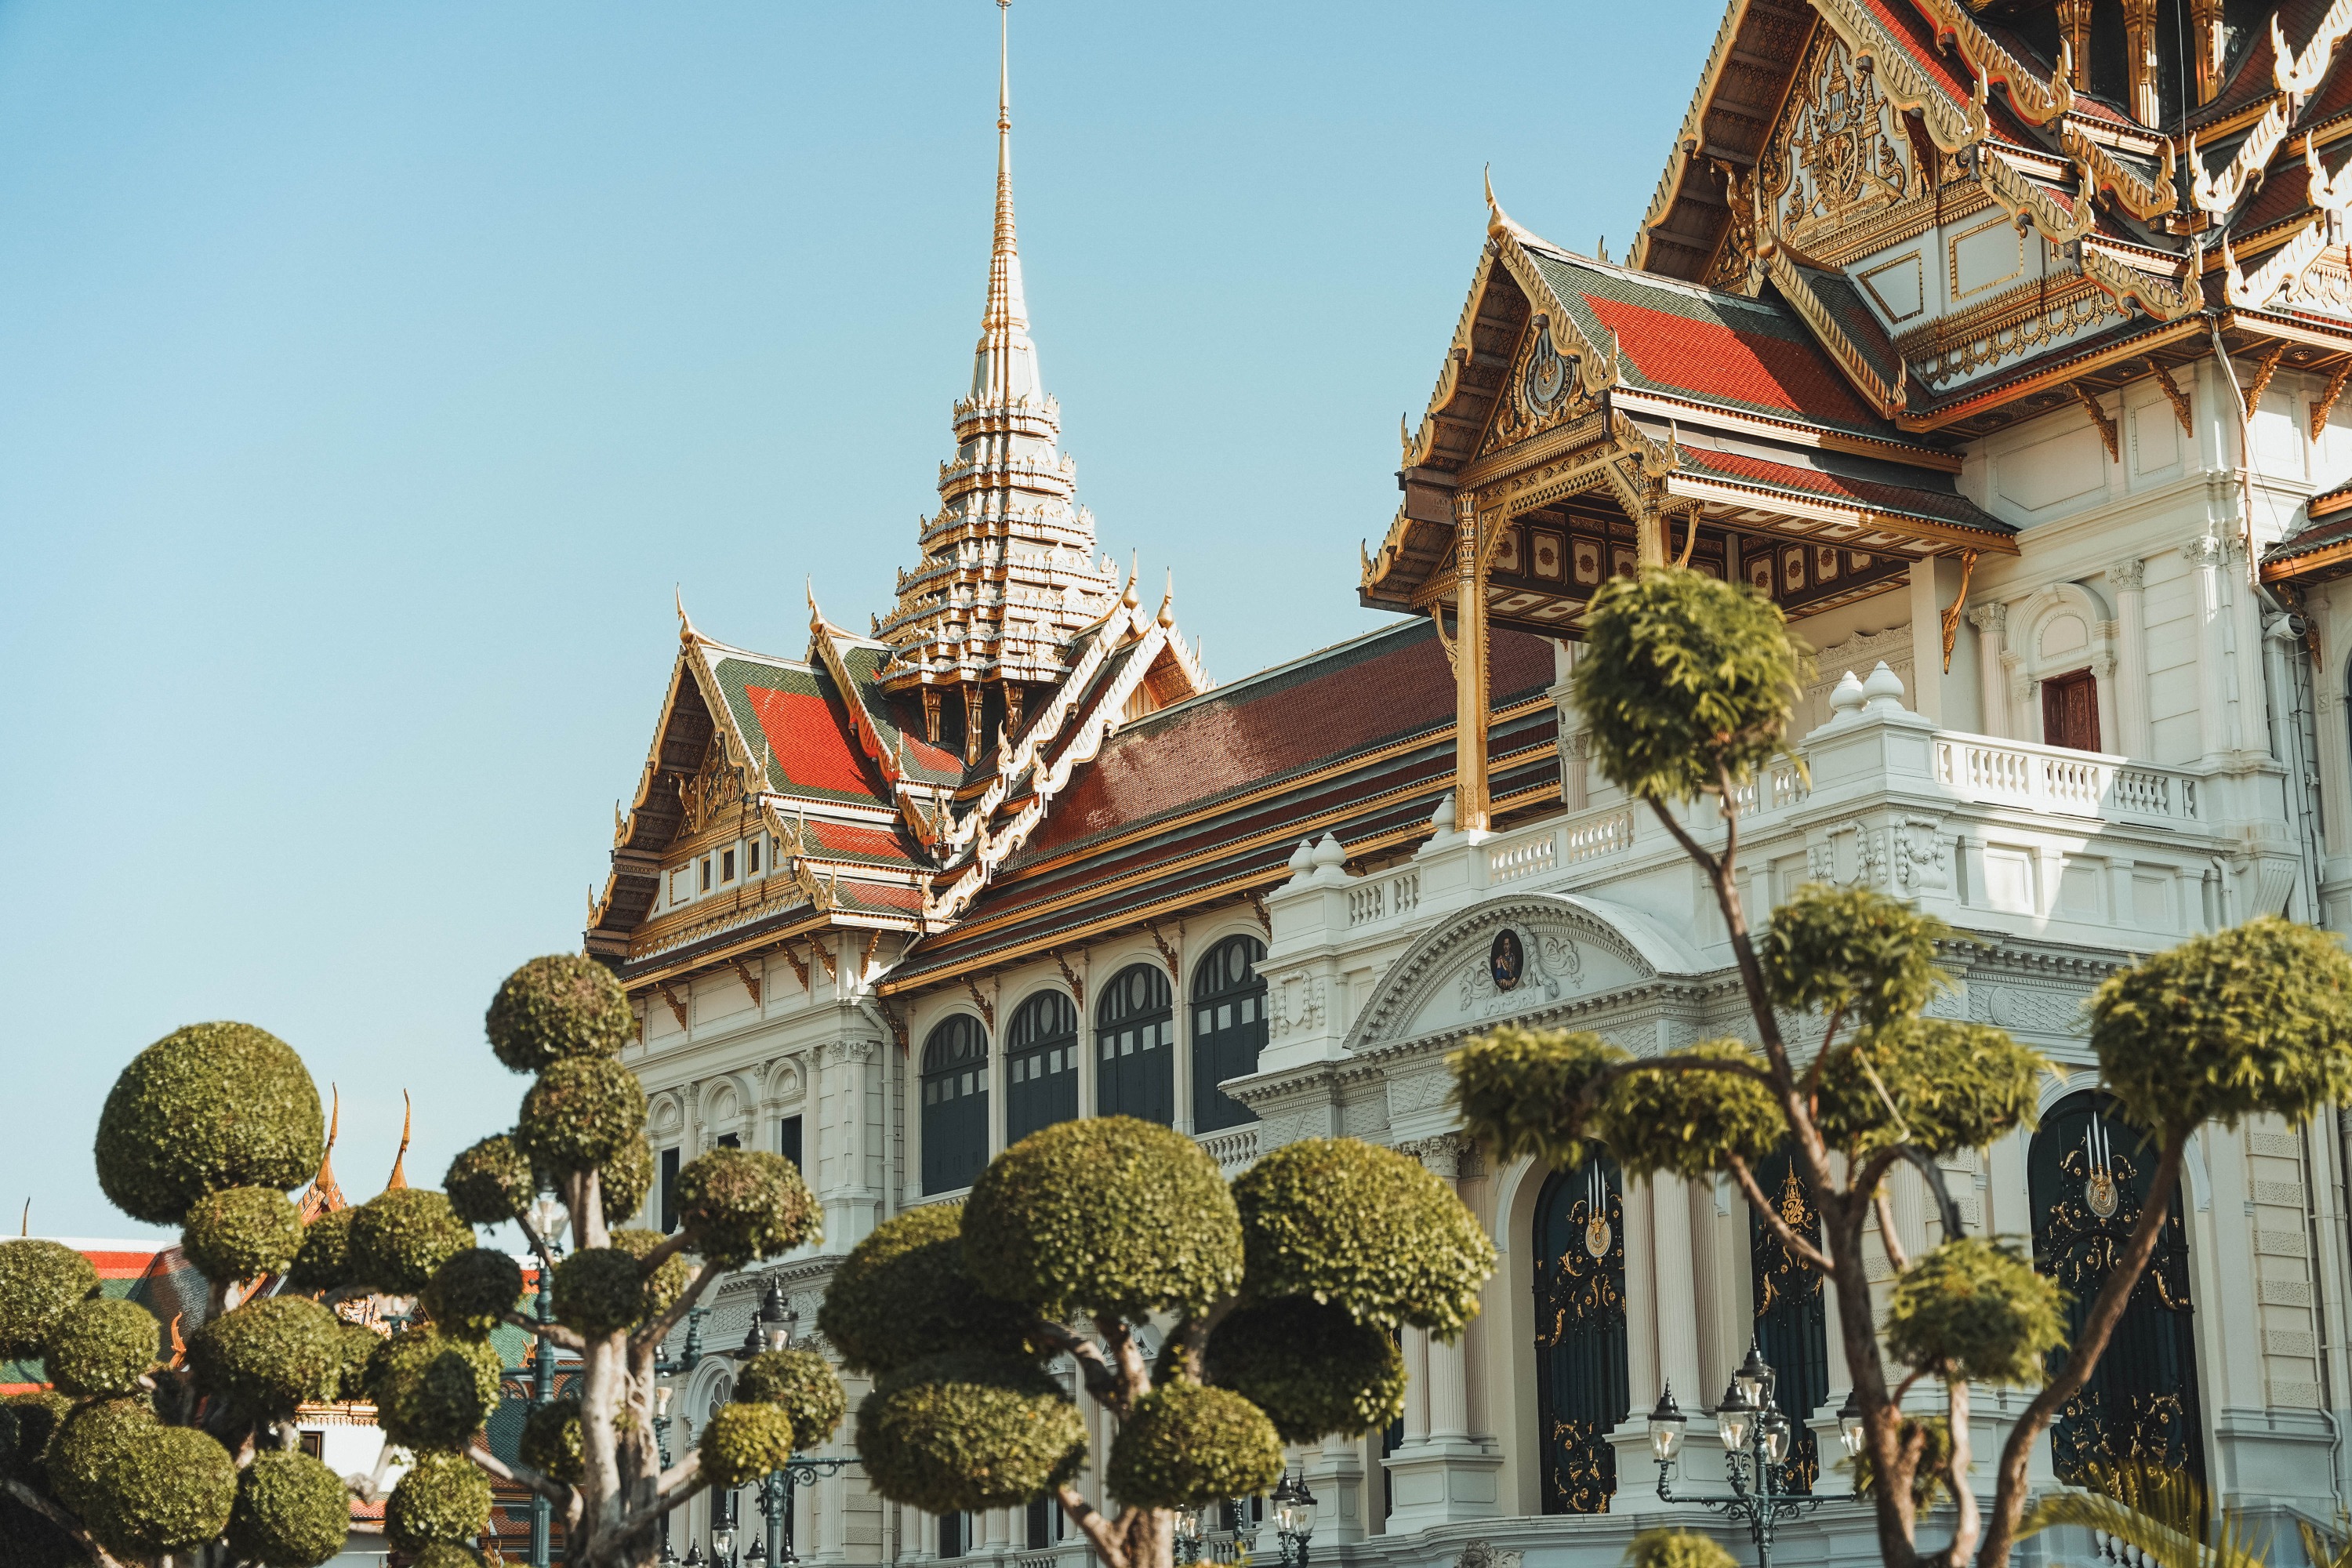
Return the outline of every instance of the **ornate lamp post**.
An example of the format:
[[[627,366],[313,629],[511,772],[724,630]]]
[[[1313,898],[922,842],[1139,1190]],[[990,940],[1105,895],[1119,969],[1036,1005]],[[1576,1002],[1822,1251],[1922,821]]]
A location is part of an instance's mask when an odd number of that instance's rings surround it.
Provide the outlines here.
[[[1285,1568],[1305,1568],[1308,1558],[1309,1542],[1316,1520],[1317,1500],[1304,1482],[1303,1473],[1285,1476],[1270,1497],[1274,1504],[1280,1560]]]
[[[1172,1524],[1174,1560],[1179,1568],[1192,1568],[1200,1562],[1202,1531],[1202,1521],[1198,1507],[1187,1507],[1177,1510]]]
[[[1777,1375],[1754,1343],[1714,1413],[1717,1436],[1725,1450],[1729,1495],[1678,1496],[1671,1489],[1670,1468],[1681,1447],[1687,1422],[1667,1388],[1648,1421],[1649,1436],[1660,1467],[1657,1494],[1666,1502],[1696,1504],[1719,1510],[1730,1520],[1747,1523],[1761,1568],[1769,1568],[1771,1547],[1778,1524],[1817,1508],[1822,1499],[1803,1489],[1789,1460],[1794,1426],[1774,1402]],[[1841,1411],[1841,1436],[1851,1453],[1858,1445],[1861,1417],[1855,1410],[1850,1434]]]
[[[553,1348],[546,1331],[554,1321],[551,1271],[542,1258],[541,1274],[534,1298],[534,1317],[539,1328],[534,1339],[534,1369],[529,1405],[533,1412],[551,1402],[554,1384]],[[562,1228],[569,1217],[552,1194],[541,1194],[530,1207],[533,1228],[545,1242],[550,1259],[562,1256]],[[533,1568],[549,1568],[551,1555],[551,1507],[549,1500],[534,1491],[531,1500],[530,1561]]]
[[[761,1479],[758,1504],[767,1523],[764,1551],[755,1542],[752,1552],[764,1568],[785,1568],[798,1562],[791,1541],[793,1512],[793,1492],[797,1487],[839,1474],[856,1459],[795,1458]],[[789,1349],[799,1319],[790,1308],[777,1280],[772,1277],[739,1354],[745,1362],[761,1352]]]

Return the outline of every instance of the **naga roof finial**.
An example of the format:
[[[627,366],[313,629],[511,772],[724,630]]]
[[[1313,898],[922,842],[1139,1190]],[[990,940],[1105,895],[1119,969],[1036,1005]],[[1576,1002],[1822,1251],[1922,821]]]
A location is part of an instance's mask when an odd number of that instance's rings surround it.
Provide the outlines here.
[[[410,1145],[413,1121],[413,1103],[407,1091],[404,1089],[404,1124],[401,1141],[393,1169],[385,1186],[386,1191],[404,1189],[408,1184],[404,1173],[404,1154]]]
[[[674,584],[674,597],[677,614],[679,623],[679,634],[681,642],[689,644],[702,639],[701,636],[694,626],[683,605],[681,585]]]
[[[1490,237],[1498,238],[1507,235],[1517,239],[1531,239],[1535,237],[1531,233],[1515,221],[1501,208],[1496,196],[1491,178],[1491,164],[1486,164],[1484,172],[1485,197],[1489,215],[1487,231]]]

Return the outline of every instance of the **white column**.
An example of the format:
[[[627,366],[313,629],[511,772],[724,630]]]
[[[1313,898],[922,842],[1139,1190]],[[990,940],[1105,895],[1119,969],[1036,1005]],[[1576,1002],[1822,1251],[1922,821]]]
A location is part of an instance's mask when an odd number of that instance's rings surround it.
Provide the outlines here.
[[[1386,1462],[1396,1502],[1387,1528],[1391,1532],[1408,1532],[1435,1526],[1493,1517],[1500,1511],[1498,1483],[1502,1459],[1492,1439],[1470,1432],[1467,1368],[1464,1345],[1408,1329],[1405,1339],[1408,1376],[1421,1386],[1408,1389],[1405,1440]],[[1401,1146],[1450,1184],[1457,1181],[1465,1146],[1456,1135],[1447,1134]]]
[[[2108,748],[2138,759],[2151,754],[2147,639],[2145,626],[2144,585],[2145,562],[2131,557],[2109,567],[2108,575],[2116,598],[2116,667],[2115,683],[2118,733]]]
[[[2184,546],[2183,553],[2190,566],[2198,635],[2197,649],[2200,702],[2200,721],[2203,752],[2211,761],[2232,747],[2234,739],[2229,725],[2230,694],[2225,662],[2225,608],[2218,574],[2224,552],[2218,540],[2201,534]]]
[[[1942,606],[1937,581],[1937,558],[1915,560],[1908,565],[1914,679],[1911,695],[1914,710],[1941,725],[1943,721]]]
[[[2230,616],[2239,747],[2252,753],[2267,753],[2272,751],[2260,606],[2247,579],[2248,567],[2242,541],[2233,540],[2223,559],[2230,569],[2221,579]]]
[[[1688,1184],[1675,1178],[1662,1175],[1653,1181],[1653,1223],[1655,1288],[1654,1309],[1658,1337],[1659,1368],[1663,1382],[1687,1408],[1704,1396],[1699,1379],[1698,1332]]]
[[[1968,612],[1968,617],[1978,632],[1980,712],[1978,722],[1981,732],[1993,737],[2015,738],[2010,724],[2007,700],[2007,675],[2004,664],[2007,605],[1998,600],[1980,604]],[[1914,668],[1919,660],[1915,647]]]

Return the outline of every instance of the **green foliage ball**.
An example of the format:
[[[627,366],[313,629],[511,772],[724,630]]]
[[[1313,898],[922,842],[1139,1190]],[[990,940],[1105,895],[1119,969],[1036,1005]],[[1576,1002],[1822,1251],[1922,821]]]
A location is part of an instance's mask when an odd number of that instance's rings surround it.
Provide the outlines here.
[[[99,1297],[76,1304],[60,1316],[49,1337],[45,1360],[47,1379],[65,1394],[79,1396],[127,1394],[158,1361],[162,1332],[160,1323],[147,1308],[126,1299]]]
[[[509,1221],[527,1211],[536,1194],[537,1184],[531,1163],[511,1134],[497,1134],[473,1144],[454,1158],[445,1176],[445,1191],[454,1212],[468,1225],[488,1226]]]
[[[446,1195],[431,1189],[400,1188],[384,1192],[355,1209],[349,1231],[347,1270],[352,1282],[367,1285],[392,1295],[414,1295],[423,1290],[444,1263],[477,1244],[472,1228],[457,1216]]]
[[[398,1480],[385,1506],[384,1533],[394,1547],[415,1552],[436,1542],[459,1543],[476,1535],[488,1525],[493,1500],[489,1480],[483,1471],[459,1453],[436,1448],[416,1451],[412,1468]]]
[[[350,1231],[359,1210],[353,1206],[319,1213],[304,1226],[302,1239],[287,1275],[287,1288],[307,1293],[331,1291],[351,1283]]]
[[[562,1175],[604,1164],[642,1133],[647,1114],[645,1092],[634,1073],[610,1056],[573,1056],[555,1061],[543,1069],[522,1101],[516,1136],[525,1154],[537,1165]]]
[[[486,1568],[487,1561],[478,1551],[461,1544],[449,1542],[435,1542],[422,1549],[412,1560],[410,1568]]]
[[[46,1484],[46,1459],[50,1444],[74,1405],[71,1399],[52,1390],[36,1389],[0,1399],[0,1479],[16,1479],[38,1487]]]
[[[76,1406],[62,1421],[50,1443],[43,1463],[52,1490],[71,1512],[88,1521],[103,1504],[120,1462],[136,1440],[161,1424],[144,1396],[97,1400]]]
[[[822,1353],[807,1349],[792,1348],[761,1352],[745,1363],[734,1384],[733,1399],[747,1403],[772,1403],[783,1408],[790,1418],[798,1446],[811,1448],[831,1439],[846,1412],[846,1396],[837,1375]]]
[[[98,1291],[98,1278],[94,1266],[81,1253],[45,1238],[0,1241],[0,1360],[37,1357],[60,1318],[70,1308]]]
[[[1810,881],[1771,914],[1770,926],[1755,946],[1768,993],[1775,1005],[1792,1012],[1843,1016],[1848,1026],[1874,1027],[1916,1013],[1951,983],[1937,963],[1937,944],[1952,937],[1950,927],[1900,900],[1864,887],[1844,889]]]
[[[2038,1384],[2042,1381],[2047,1355],[2065,1342],[2065,1292],[2025,1258],[1990,1241],[1962,1236],[1944,1242],[1916,1259],[1894,1284],[1887,1322],[1888,1350],[1898,1360],[1915,1368],[1945,1369],[1945,1375],[1993,1384]]]
[[[225,1396],[243,1415],[264,1421],[290,1419],[299,1404],[334,1399],[341,1387],[346,1352],[342,1324],[331,1310],[307,1297],[285,1294],[251,1300],[205,1325],[188,1342],[188,1359],[201,1389]]]
[[[836,1268],[818,1313],[818,1328],[851,1370],[877,1375],[937,1352],[941,1345],[957,1345],[989,1353],[1021,1354],[1028,1351],[1025,1331],[1032,1316],[1027,1310],[982,1293],[965,1265],[961,1203],[920,1205],[883,1222],[856,1245]]]
[[[2191,939],[2110,977],[2092,997],[2090,1038],[2107,1084],[2131,1123],[2154,1131],[2167,1147],[2208,1120],[2233,1127],[2245,1116],[2266,1111],[2300,1123],[2323,1104],[2352,1097],[2352,961],[2332,934],[2274,916],[2263,916],[2239,926]]]
[[[1748,782],[1780,751],[1810,663],[1791,640],[1780,608],[1761,595],[1693,570],[1654,566],[1607,582],[1592,595],[1586,616],[1586,647],[1572,674],[1573,698],[1591,731],[1592,752],[1603,776],[1635,797],[1683,801]]]
[[[667,1310],[682,1294],[692,1279],[696,1269],[683,1254],[674,1254],[657,1268],[651,1278],[645,1280],[638,1321],[650,1321]],[[642,1261],[666,1240],[659,1233],[645,1228],[624,1228],[611,1232],[611,1246]]]
[[[859,1405],[855,1441],[869,1481],[887,1500],[934,1512],[1006,1506],[1026,1501],[1075,1477],[1086,1456],[1085,1426],[1078,1411],[1052,1378],[1033,1363],[1016,1358],[952,1352],[909,1363],[884,1375]]]
[[[182,1250],[200,1273],[215,1282],[238,1282],[284,1271],[301,1247],[305,1230],[295,1205],[282,1192],[268,1187],[243,1186],[220,1189],[197,1199],[190,1207],[182,1232]]]
[[[141,1052],[117,1079],[101,1112],[95,1145],[98,1175],[107,1196],[130,1217],[152,1224],[177,1225],[198,1197],[228,1186],[265,1186],[286,1192],[310,1178],[323,1156],[324,1119],[314,1086],[298,1054],[278,1038],[249,1025],[223,1022],[185,1026]]]
[[[1660,1527],[1639,1532],[1629,1545],[1623,1558],[1628,1568],[1737,1568],[1736,1561],[1727,1550],[1710,1537],[1690,1531]]]
[[[1632,1058],[1628,1053],[1589,1031],[1532,1030],[1507,1023],[1454,1051],[1447,1060],[1454,1080],[1452,1096],[1467,1134],[1504,1163],[1523,1156],[1547,1160],[1561,1169],[1573,1169],[1586,1158],[1585,1143],[1603,1086],[1595,1081],[1601,1073]]]
[[[413,1449],[457,1448],[480,1428],[499,1404],[502,1364],[488,1341],[444,1334],[430,1327],[413,1327],[380,1343],[371,1357],[364,1377],[365,1389],[378,1406],[379,1423],[391,1441]]]
[[[702,1472],[712,1477],[714,1485],[723,1489],[742,1485],[786,1465],[794,1446],[794,1432],[788,1414],[777,1404],[736,1404],[724,1405],[706,1421],[698,1444]]]
[[[340,1374],[336,1398],[348,1403],[366,1399],[368,1369],[374,1353],[385,1342],[386,1337],[365,1324],[339,1321]]]
[[[653,1187],[656,1174],[656,1157],[650,1143],[642,1133],[624,1142],[600,1168],[600,1208],[608,1228],[621,1226],[635,1216]]]
[[[227,1525],[237,1489],[237,1467],[221,1444],[200,1429],[154,1425],[138,1430],[110,1457],[97,1505],[82,1514],[93,1535],[118,1556],[137,1557],[184,1551],[215,1541]]]
[[[1594,1128],[1624,1171],[1669,1172],[1694,1180],[1726,1166],[1733,1155],[1752,1164],[1772,1152],[1790,1135],[1786,1113],[1769,1087],[1748,1076],[1711,1069],[1630,1071],[1613,1085]],[[1727,1038],[1700,1042],[1668,1054],[1666,1058],[1722,1060],[1763,1069],[1764,1058],[1745,1042]]]
[[[341,1479],[321,1461],[299,1451],[268,1449],[256,1454],[252,1464],[240,1474],[226,1531],[226,1541],[235,1554],[270,1568],[315,1568],[341,1552],[350,1533],[350,1497]]]
[[[531,959],[505,979],[486,1013],[486,1032],[499,1061],[516,1072],[538,1072],[563,1058],[614,1056],[636,1037],[636,1024],[625,992],[610,970],[583,954],[559,953]]]
[[[1948,1420],[1941,1416],[1901,1419],[1897,1431],[1898,1445],[1906,1448],[1916,1446],[1918,1456],[1913,1472],[1910,1490],[1916,1513],[1924,1514],[1948,1492],[1947,1468],[1951,1453]],[[1849,1461],[1840,1461],[1842,1467],[1850,1464],[1854,1476],[1856,1495],[1866,1500],[1875,1495],[1876,1482],[1874,1465],[1867,1446]]]
[[[1451,1340],[1478,1313],[1480,1289],[1493,1269],[1496,1253],[1473,1217],[1444,1181],[1408,1155],[1351,1139],[1309,1139],[1288,1144],[1265,1156],[1233,1185],[1245,1238],[1249,1295],[1255,1300],[1297,1295],[1338,1305],[1357,1321],[1389,1330],[1408,1322]]]
[[[688,1163],[679,1173],[677,1191],[679,1222],[694,1239],[695,1250],[705,1258],[733,1268],[821,1237],[821,1214],[796,1165],[774,1152],[722,1148],[714,1149]]]
[[[1179,1380],[1159,1387],[1139,1401],[1113,1440],[1105,1479],[1121,1502],[1171,1510],[1270,1490],[1283,1472],[1284,1452],[1274,1425],[1256,1405],[1234,1392]]]
[[[555,1271],[553,1286],[557,1321],[591,1338],[631,1329],[642,1320],[646,1300],[645,1281],[638,1258],[625,1249],[612,1247],[580,1250],[562,1259]]]
[[[1402,1413],[1407,1374],[1401,1351],[1389,1332],[1354,1320],[1343,1307],[1302,1297],[1286,1297],[1237,1308],[1220,1322],[1209,1339],[1203,1359],[1206,1382],[1241,1394],[1265,1414],[1285,1442],[1311,1444],[1328,1434],[1352,1436],[1389,1426]]]
[[[1140,1320],[1158,1310],[1194,1311],[1237,1289],[1243,1272],[1242,1232],[1234,1198],[1216,1163],[1191,1138],[1166,1126],[1122,1115],[1063,1121],[1022,1139],[993,1160],[974,1183],[962,1218],[966,1266],[984,1291],[1057,1320],[1080,1312]]]
[[[1992,1026],[1913,1016],[1891,1021],[1835,1049],[1823,1064],[1816,1111],[1817,1124],[1831,1147],[1861,1155],[1905,1141],[1937,1155],[1986,1147],[2017,1128],[2036,1125],[2038,1080],[2053,1069],[2046,1058]],[[1899,1123],[1891,1117],[1869,1075],[1874,1071],[1902,1115]]]
[[[553,1479],[576,1485],[583,1474],[584,1448],[580,1400],[570,1396],[541,1406],[528,1415],[520,1442],[520,1456],[524,1463]]]
[[[457,1254],[436,1270],[419,1300],[426,1316],[448,1333],[479,1338],[488,1335],[520,1300],[524,1289],[522,1271],[514,1259],[498,1249],[476,1247]]]

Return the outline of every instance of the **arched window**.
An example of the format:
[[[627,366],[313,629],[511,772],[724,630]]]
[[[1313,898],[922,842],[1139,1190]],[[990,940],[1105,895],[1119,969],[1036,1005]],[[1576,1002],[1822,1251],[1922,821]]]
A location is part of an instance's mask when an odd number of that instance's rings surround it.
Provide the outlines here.
[[[1139,963],[1113,975],[1097,1004],[1097,1114],[1123,1114],[1172,1125],[1174,1033],[1171,988],[1165,971],[1156,964]]]
[[[1266,950],[1254,936],[1236,935],[1216,944],[1196,970],[1193,981],[1192,1079],[1192,1131],[1205,1132],[1256,1121],[1255,1112],[1219,1090],[1220,1082],[1255,1073],[1267,1036],[1265,1014],[1265,983],[1255,967]]]
[[[1013,1016],[1005,1037],[1008,1145],[1042,1128],[1077,1117],[1078,1019],[1072,999],[1058,991],[1046,991],[1027,999]]]
[[[970,1185],[986,1163],[989,1146],[987,1040],[979,1018],[961,1013],[943,1021],[930,1032],[923,1049],[921,1077],[922,1180],[926,1194],[950,1191]]]
[[[1542,1510],[1548,1513],[1606,1512],[1618,1480],[1608,1434],[1628,1412],[1630,1399],[1622,1177],[1612,1162],[1595,1152],[1579,1168],[1552,1174],[1539,1195],[1534,1226],[1538,1418],[1543,1463]]]
[[[2202,1482],[2202,1444],[2185,1229],[2178,1188],[2156,1249],[2084,1389],[2061,1410],[2051,1433],[2057,1478],[2069,1484],[2095,1485],[2097,1468],[2136,1464],[2184,1471]],[[2113,1119],[2113,1101],[2091,1090],[2067,1098],[2045,1116],[2030,1146],[2028,1167],[2035,1267],[2070,1292],[2067,1330],[2071,1342],[2140,1213],[2158,1152],[2139,1132]],[[2064,1362],[2062,1349],[2050,1360],[2053,1373]]]
[[[1788,1250],[1751,1207],[1749,1216],[1755,1340],[1766,1362],[1775,1370],[1773,1401],[1795,1426],[1790,1455],[1795,1470],[1797,1489],[1810,1491],[1820,1479],[1820,1458],[1816,1436],[1805,1423],[1827,1398],[1830,1382],[1825,1302],[1821,1274]],[[1818,1244],[1821,1226],[1807,1185],[1798,1173],[1792,1151],[1783,1150],[1759,1162],[1755,1173],[1759,1186],[1775,1203],[1780,1217],[1800,1237]]]

